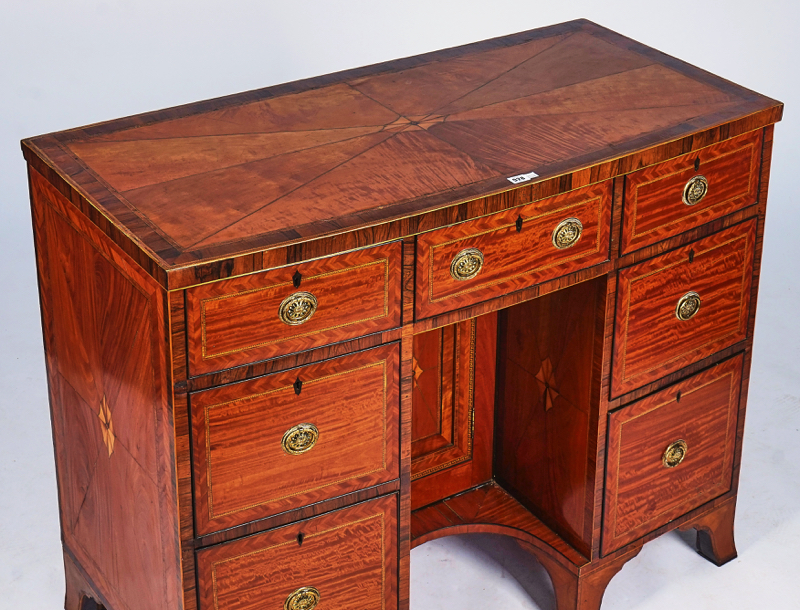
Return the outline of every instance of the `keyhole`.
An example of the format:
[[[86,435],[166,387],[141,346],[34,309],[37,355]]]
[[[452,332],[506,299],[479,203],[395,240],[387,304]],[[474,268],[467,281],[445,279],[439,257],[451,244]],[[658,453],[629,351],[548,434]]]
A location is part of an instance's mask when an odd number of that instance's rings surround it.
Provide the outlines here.
[[[680,402],[681,397],[681,393],[679,390],[676,395],[676,401],[679,402]]]
[[[517,232],[521,232],[523,224],[523,219],[521,215],[519,215],[516,221],[516,228]]]
[[[699,171],[700,165],[700,161],[699,157],[697,158],[696,158],[694,162],[694,166],[695,172]]]
[[[296,380],[293,385],[296,395],[300,395],[302,388],[303,383],[298,376]]]
[[[297,535],[297,539],[298,545],[302,545],[304,539],[304,535],[302,532]]]
[[[689,256],[689,261],[690,263],[694,261],[693,260],[695,253],[693,249],[690,249]]]
[[[293,284],[294,288],[299,288],[301,283],[302,277],[302,276],[299,271],[296,271],[292,277]]]

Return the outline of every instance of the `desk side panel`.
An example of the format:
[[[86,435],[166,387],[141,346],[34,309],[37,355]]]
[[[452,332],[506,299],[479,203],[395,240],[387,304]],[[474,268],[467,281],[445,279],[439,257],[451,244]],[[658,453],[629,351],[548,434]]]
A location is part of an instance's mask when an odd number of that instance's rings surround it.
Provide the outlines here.
[[[86,574],[88,582],[108,610],[173,610],[180,607],[180,552],[173,440],[173,416],[170,403],[165,292],[104,236],[34,169],[30,171],[32,207],[59,494],[63,543]],[[68,591],[67,601],[81,598],[81,592]]]

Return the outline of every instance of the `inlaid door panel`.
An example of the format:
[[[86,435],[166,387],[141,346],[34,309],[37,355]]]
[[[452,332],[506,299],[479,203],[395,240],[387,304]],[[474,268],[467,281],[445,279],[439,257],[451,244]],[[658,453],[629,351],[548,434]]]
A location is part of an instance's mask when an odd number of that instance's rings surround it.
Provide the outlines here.
[[[493,422],[494,366],[496,350],[496,314],[490,314],[416,335],[414,339],[414,354],[412,362],[412,506],[416,508],[491,478],[491,449]]]

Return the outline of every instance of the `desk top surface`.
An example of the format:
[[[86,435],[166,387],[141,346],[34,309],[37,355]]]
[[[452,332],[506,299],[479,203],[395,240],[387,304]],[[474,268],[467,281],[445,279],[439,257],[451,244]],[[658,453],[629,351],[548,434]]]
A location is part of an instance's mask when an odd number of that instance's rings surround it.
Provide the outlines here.
[[[24,140],[25,154],[37,156],[167,270],[341,232],[423,212],[514,188],[510,176],[535,173],[525,184],[571,172],[747,116],[763,113],[765,124],[780,118],[781,104],[635,42],[583,19],[442,51]]]

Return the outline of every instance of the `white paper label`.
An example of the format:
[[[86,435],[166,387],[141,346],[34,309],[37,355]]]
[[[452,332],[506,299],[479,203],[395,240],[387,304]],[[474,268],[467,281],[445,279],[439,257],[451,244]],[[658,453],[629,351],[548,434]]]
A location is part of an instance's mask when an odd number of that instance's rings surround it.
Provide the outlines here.
[[[538,177],[538,174],[534,172],[524,174],[516,175],[508,178],[509,181],[515,184],[517,184],[528,181],[534,178]]]

